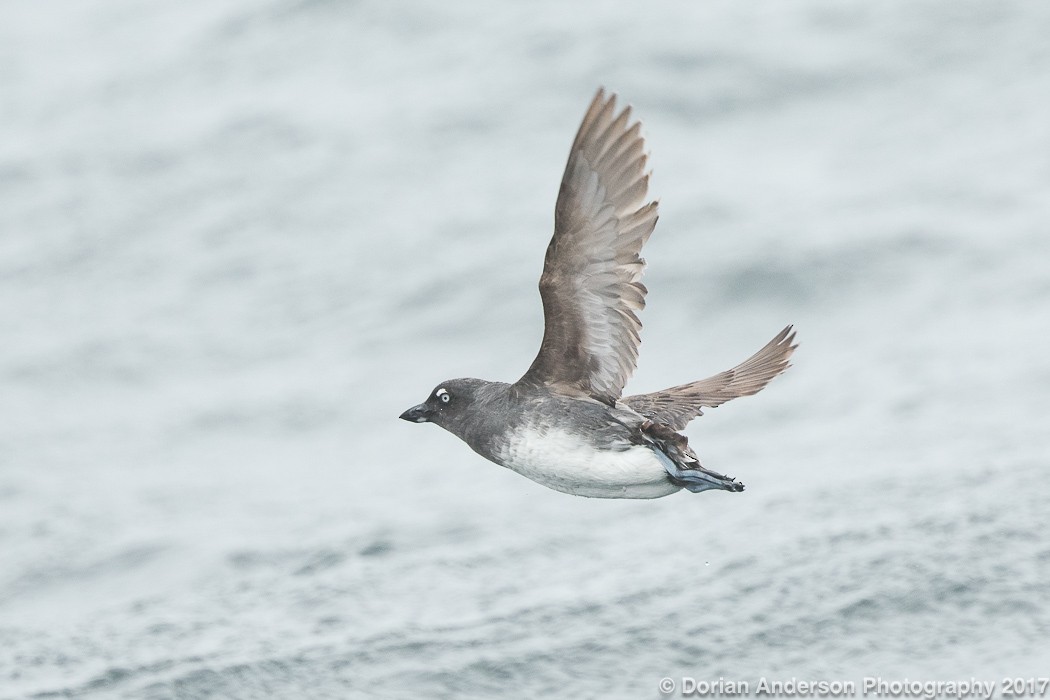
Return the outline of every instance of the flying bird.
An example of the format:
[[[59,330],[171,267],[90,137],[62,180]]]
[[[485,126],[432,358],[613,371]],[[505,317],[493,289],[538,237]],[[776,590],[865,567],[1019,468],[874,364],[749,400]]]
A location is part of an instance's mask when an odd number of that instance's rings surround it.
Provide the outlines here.
[[[703,467],[681,430],[705,408],[716,407],[732,399],[757,393],[788,367],[796,336],[789,325],[744,363],[708,378],[651,393],[622,397],[622,389],[636,367],[641,324],[637,314],[645,305],[646,288],[640,281],[645,265],[639,253],[656,225],[658,202],[647,200],[649,174],[640,121],[632,121],[631,106],[617,112],[616,96],[599,89],[586,113],[571,148],[556,203],[554,234],[548,246],[539,285],[546,326],[538,355],[523,376],[513,384],[469,378],[452,379],[439,383],[424,402],[400,414],[402,419],[416,423],[432,422],[457,436],[481,456],[557,491],[584,497],[648,499],[662,497],[683,489],[697,493],[714,489],[737,492],[745,488],[739,481]]]

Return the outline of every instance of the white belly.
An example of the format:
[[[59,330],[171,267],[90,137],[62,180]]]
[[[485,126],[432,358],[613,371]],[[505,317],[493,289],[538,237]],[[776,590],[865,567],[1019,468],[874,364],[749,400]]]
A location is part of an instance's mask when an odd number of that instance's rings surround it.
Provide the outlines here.
[[[524,428],[510,441],[514,447],[508,446],[498,456],[501,464],[534,481],[557,491],[585,497],[649,499],[668,495],[681,489],[669,481],[663,462],[667,458],[646,447],[636,445],[622,451],[596,451],[578,438],[556,428],[542,432]]]

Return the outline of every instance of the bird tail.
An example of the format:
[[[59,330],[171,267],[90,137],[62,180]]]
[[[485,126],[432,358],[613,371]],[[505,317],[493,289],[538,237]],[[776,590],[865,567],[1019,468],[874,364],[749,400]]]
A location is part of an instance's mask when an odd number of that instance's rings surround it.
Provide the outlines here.
[[[671,481],[694,493],[698,493],[708,490],[725,490],[733,492],[740,492],[745,489],[745,485],[731,477],[703,468],[698,462],[693,466],[682,468],[675,465],[675,471],[669,471]]]
[[[667,426],[647,420],[642,426],[642,430],[652,443],[654,451],[661,460],[672,482],[692,492],[697,493],[709,490],[726,490],[732,492],[744,491],[744,485],[733,478],[704,468],[688,444],[687,438]]]

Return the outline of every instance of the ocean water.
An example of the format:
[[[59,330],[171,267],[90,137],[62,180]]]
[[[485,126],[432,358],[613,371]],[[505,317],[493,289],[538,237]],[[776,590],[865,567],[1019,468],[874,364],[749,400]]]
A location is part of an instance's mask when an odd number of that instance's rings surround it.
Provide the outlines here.
[[[1033,3],[531,3],[518,6],[471,3],[194,0],[179,2],[0,3],[0,698],[658,698],[660,678],[682,679],[979,680],[1050,676],[1050,6]],[[443,430],[395,420],[446,377],[518,378],[533,358],[543,328],[537,282],[565,155],[582,113],[599,84],[620,93],[644,122],[662,218],[647,248],[649,297],[639,368],[628,390],[639,393],[706,376],[743,360],[789,322],[800,332],[794,367],[760,394],[710,411],[687,431],[705,464],[742,479],[749,490],[627,502],[580,499],[549,491],[481,459]]]

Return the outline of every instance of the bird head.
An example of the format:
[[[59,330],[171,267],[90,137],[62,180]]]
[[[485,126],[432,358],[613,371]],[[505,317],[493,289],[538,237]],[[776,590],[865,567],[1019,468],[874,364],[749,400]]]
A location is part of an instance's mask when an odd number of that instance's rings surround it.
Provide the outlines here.
[[[417,423],[432,422],[458,435],[457,427],[464,417],[469,416],[478,397],[479,389],[489,383],[474,379],[452,379],[441,383],[433,390],[425,401],[403,412],[399,417],[404,420]]]

